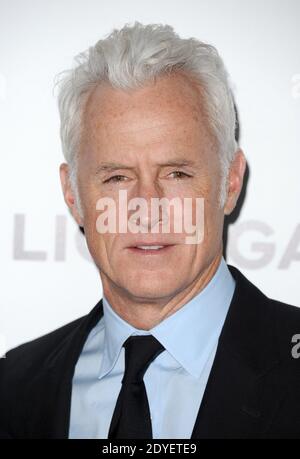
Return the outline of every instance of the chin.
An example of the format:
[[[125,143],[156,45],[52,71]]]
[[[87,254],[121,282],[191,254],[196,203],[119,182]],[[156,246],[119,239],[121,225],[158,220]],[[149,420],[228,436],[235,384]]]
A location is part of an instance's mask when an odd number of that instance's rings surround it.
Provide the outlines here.
[[[173,286],[169,284],[168,285],[162,281],[161,277],[155,281],[151,278],[151,282],[140,282],[134,285],[125,284],[126,288],[130,295],[136,298],[151,299],[157,299],[172,296],[181,286]]]

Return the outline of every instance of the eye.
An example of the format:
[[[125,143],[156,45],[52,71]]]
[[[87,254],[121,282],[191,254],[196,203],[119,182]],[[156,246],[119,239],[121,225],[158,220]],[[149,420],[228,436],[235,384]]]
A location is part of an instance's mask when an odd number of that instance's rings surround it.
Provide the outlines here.
[[[116,182],[120,182],[124,180],[121,180],[126,178],[126,177],[122,175],[117,175],[110,177],[111,178],[105,180],[103,183]]]
[[[187,178],[192,176],[184,172],[180,171],[174,171],[170,173],[172,174],[170,175],[175,174],[175,178],[174,176],[175,179]]]

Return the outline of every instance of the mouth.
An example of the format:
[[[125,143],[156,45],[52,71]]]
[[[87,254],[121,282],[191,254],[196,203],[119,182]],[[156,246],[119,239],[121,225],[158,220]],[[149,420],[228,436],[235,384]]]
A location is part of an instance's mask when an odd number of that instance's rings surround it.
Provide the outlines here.
[[[128,246],[128,250],[132,253],[138,254],[146,256],[153,255],[159,255],[168,253],[175,245],[173,244],[165,244],[161,245],[157,244],[138,244],[140,245],[129,247]]]

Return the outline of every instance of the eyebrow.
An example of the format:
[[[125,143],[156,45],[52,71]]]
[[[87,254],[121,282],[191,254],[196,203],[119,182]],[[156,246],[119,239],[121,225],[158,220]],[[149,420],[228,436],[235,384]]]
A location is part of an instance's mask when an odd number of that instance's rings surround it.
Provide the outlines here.
[[[106,172],[106,171],[110,172],[116,170],[122,169],[129,170],[135,169],[135,167],[132,167],[125,164],[120,163],[108,162],[103,162],[99,164],[99,165],[96,169],[96,175],[102,172]],[[183,159],[174,159],[176,160],[171,160],[167,162],[161,163],[157,163],[158,166],[163,167],[176,167],[191,166],[195,165],[195,161]]]

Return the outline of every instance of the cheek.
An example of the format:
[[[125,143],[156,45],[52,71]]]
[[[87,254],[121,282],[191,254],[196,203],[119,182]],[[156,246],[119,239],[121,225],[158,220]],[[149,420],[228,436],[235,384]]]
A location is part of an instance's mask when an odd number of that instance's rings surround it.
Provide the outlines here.
[[[221,210],[218,201],[218,194],[215,186],[208,186],[199,187],[196,191],[196,193],[194,189],[193,196],[193,224],[200,220],[200,224],[204,224],[205,228],[209,230],[213,229],[213,227],[219,220],[221,214]]]
[[[86,238],[89,251],[92,257],[98,268],[108,273],[110,272],[112,266],[116,265],[118,261],[120,254],[119,245],[117,242],[115,235],[105,234],[100,234],[96,231],[92,229],[91,231],[87,231]]]
[[[205,198],[204,203],[204,229],[205,227],[204,236],[204,243],[208,245],[212,245],[219,244],[220,238],[222,237],[222,233],[223,219],[224,217],[222,209],[219,204],[218,198],[218,194],[215,188],[212,188],[210,194]]]

